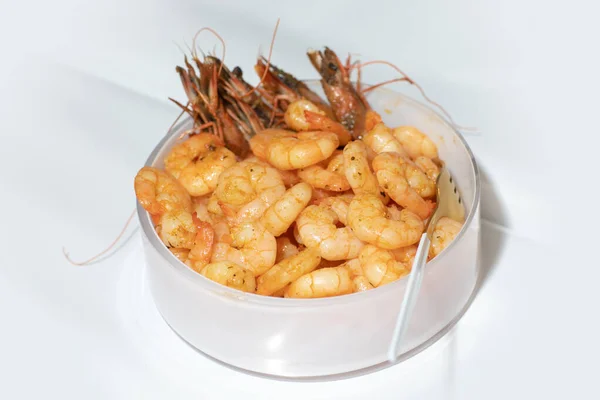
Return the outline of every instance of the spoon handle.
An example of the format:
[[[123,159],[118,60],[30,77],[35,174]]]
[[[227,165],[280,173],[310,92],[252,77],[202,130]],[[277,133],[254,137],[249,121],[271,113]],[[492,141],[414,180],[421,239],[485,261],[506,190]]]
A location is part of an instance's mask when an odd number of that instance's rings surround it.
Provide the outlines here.
[[[408,327],[413,310],[420,290],[423,277],[424,267],[426,263],[430,245],[430,241],[426,232],[422,234],[416,254],[413,263],[404,297],[400,308],[390,345],[388,351],[388,359],[391,363],[396,361],[399,345]]]

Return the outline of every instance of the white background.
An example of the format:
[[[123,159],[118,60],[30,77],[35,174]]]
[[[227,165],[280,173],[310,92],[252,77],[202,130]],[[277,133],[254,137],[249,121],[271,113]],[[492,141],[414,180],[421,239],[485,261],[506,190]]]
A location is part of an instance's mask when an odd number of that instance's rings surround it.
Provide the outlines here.
[[[495,1],[406,1],[251,2],[171,0],[81,2],[61,0],[50,2],[2,2],[0,11],[0,209],[4,210],[0,219],[0,398],[84,398],[88,399],[219,398],[447,398],[456,399],[597,398],[598,320],[598,231],[596,173],[600,79],[598,7],[593,2]],[[487,276],[475,302],[455,329],[432,348],[396,367],[351,380],[322,383],[273,382],[233,372],[201,357],[174,337],[155,312],[144,284],[135,223],[124,245],[103,261],[87,267],[69,266],[60,250],[64,244],[78,260],[97,252],[113,239],[134,208],[133,177],[157,141],[162,137],[179,111],[166,98],[184,96],[174,66],[182,63],[182,48],[202,26],[212,26],[227,40],[227,65],[240,65],[251,82],[257,82],[251,67],[260,47],[266,53],[277,17],[282,17],[272,60],[304,79],[317,77],[304,52],[310,47],[331,46],[338,54],[359,53],[361,60],[384,59],[399,65],[461,124],[479,128],[480,134],[466,136],[483,170],[483,266]],[[364,81],[374,83],[397,76],[383,65],[364,68]],[[208,51],[219,42],[202,33],[199,43]],[[418,98],[418,91],[398,84],[395,88]]]

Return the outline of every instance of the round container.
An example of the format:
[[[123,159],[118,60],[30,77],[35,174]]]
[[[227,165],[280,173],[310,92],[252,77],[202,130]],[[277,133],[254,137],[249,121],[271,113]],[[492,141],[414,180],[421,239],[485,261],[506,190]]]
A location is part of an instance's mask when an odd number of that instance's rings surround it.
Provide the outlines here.
[[[386,355],[399,309],[406,289],[407,277],[370,291],[337,297],[317,299],[298,299],[274,298],[245,293],[218,284],[191,270],[170,253],[157,236],[147,212],[138,203],[138,215],[142,229],[143,245],[150,288],[156,305],[165,320],[178,335],[201,352],[232,367],[270,377],[305,379],[329,379],[352,376],[389,366]],[[426,265],[422,286],[400,353],[399,361],[410,357],[437,341],[457,322],[468,306],[478,278],[480,178],[473,155],[462,136],[434,111],[413,99],[385,88],[379,88],[369,92],[368,101],[388,126],[413,125],[425,133],[438,145],[440,157],[445,162],[458,186],[467,212],[464,227],[449,247]],[[173,128],[157,146],[148,159],[146,165],[163,168],[163,159],[173,145],[177,143],[179,134],[193,125],[189,118]],[[308,81],[309,87],[322,95],[320,82]]]

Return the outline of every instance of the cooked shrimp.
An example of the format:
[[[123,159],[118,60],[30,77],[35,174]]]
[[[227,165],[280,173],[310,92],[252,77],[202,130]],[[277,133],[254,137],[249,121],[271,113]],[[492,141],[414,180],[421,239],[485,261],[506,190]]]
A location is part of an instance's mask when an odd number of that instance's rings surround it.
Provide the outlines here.
[[[414,162],[427,176],[431,181],[436,182],[440,172],[439,166],[430,159],[424,156],[420,156],[415,158]]]
[[[285,186],[277,170],[262,163],[244,161],[236,164],[221,174],[218,185],[215,191],[216,202],[223,210],[223,205],[234,213],[233,219],[238,223],[255,220],[261,216],[267,209],[285,193]],[[209,200],[209,210],[213,212],[214,203]]]
[[[260,218],[260,222],[264,225],[269,232],[275,236],[279,236],[288,230],[297,217],[310,201],[312,196],[312,189],[309,184],[302,182],[287,190],[284,195],[269,207]]]
[[[283,260],[258,277],[257,282],[257,293],[263,295],[270,295],[283,288],[303,275],[312,272],[318,266],[321,259],[318,250],[307,248],[296,255]]]
[[[227,260],[243,266],[257,276],[262,274],[274,265],[277,251],[277,244],[274,236],[268,232],[262,224],[255,222],[247,222],[231,228],[231,243],[217,241],[214,247],[212,258],[212,262]]]
[[[338,216],[330,209],[321,205],[310,205],[298,217],[296,223],[299,235],[303,244],[310,248],[318,248],[320,252],[321,257],[328,260],[342,260],[355,258],[364,244],[355,235],[350,228],[346,227],[341,228],[337,228],[336,224],[339,220]]]
[[[312,198],[310,203],[315,205],[318,204],[324,199],[331,197],[333,197],[340,194],[339,192],[335,192],[322,189],[314,188]],[[346,194],[348,193],[344,193],[342,194]]]
[[[409,184],[408,179],[413,179],[414,184],[417,184],[411,169],[411,172],[407,172],[408,164],[402,162],[400,156],[394,153],[380,153],[373,161],[373,167],[376,172],[377,180],[384,190],[396,203],[417,214],[420,218],[425,219],[430,215],[436,205],[433,202],[424,200],[414,188]],[[432,188],[424,186],[420,190],[425,193]],[[427,182],[431,182],[425,175],[424,178]]]
[[[408,157],[408,155],[402,146],[400,142],[396,139],[392,133],[392,130],[382,123],[379,123],[371,130],[366,133],[363,138],[364,143],[377,154],[385,152],[393,152],[397,153],[403,157]]]
[[[192,211],[192,204],[190,196],[182,185],[171,175],[163,171],[153,167],[143,167],[136,175],[134,183],[134,187],[137,199],[145,210],[150,214],[154,216],[159,216],[169,211],[179,210]]]
[[[297,171],[295,170],[277,170],[279,173],[286,188],[290,188],[295,185],[301,182],[302,180],[298,175]]]
[[[197,197],[193,198],[193,207],[196,214],[197,218],[201,221],[212,223],[212,217],[213,219],[212,213],[208,209],[209,196],[203,196],[201,197]]]
[[[366,114],[370,107],[364,98],[355,88],[350,79],[349,70],[343,65],[335,53],[330,49],[326,47],[323,51],[318,51],[312,50],[308,52],[308,57],[313,65],[322,77],[321,82],[326,96],[335,114],[337,120],[341,122],[351,133],[353,138],[357,138],[364,133]]]
[[[304,99],[300,99],[291,103],[287,108],[284,117],[286,124],[292,129],[298,131],[323,131],[335,133],[338,137],[340,145],[344,145],[351,140],[351,135],[343,125],[329,118],[324,111],[308,100]]]
[[[180,261],[184,263],[187,261],[188,255],[190,251],[189,249],[181,248],[170,248],[171,253],[177,257]]]
[[[357,140],[346,145],[343,151],[344,156],[345,174],[348,181],[352,189],[355,194],[370,193],[378,196],[387,203],[389,199],[381,189],[375,176],[369,167],[369,163],[367,157],[367,149],[365,144],[361,141]]]
[[[192,196],[201,196],[212,192],[215,188],[217,184],[219,176],[225,169],[236,163],[236,159],[235,154],[223,146],[223,142],[216,136],[211,134],[203,133],[192,136],[184,142],[174,146],[165,159],[165,169],[179,180],[179,181]]]
[[[183,209],[179,209],[162,214],[156,228],[156,230],[163,243],[168,247],[192,249],[197,231],[197,229],[191,213]]]
[[[255,292],[256,286],[256,281],[255,277],[251,272],[232,262],[226,261],[217,262],[206,265],[200,272],[205,277],[223,285],[246,292],[252,293]]]
[[[178,179],[192,196],[201,196],[213,192],[217,185],[219,177],[222,172],[236,163],[235,155],[229,150],[223,147],[221,147],[204,155],[194,163],[189,165],[181,171]]]
[[[215,232],[211,224],[200,220],[194,213],[192,216],[197,229],[197,231],[193,246],[189,252],[186,264],[199,273],[206,265],[210,263],[215,237]]]
[[[366,112],[365,121],[365,129],[367,132],[373,129],[377,124],[382,123],[382,119],[380,115],[376,112],[371,109]]]
[[[220,147],[224,147],[224,142],[218,136],[207,133],[199,133],[191,136],[183,142],[174,146],[164,160],[165,170],[177,178],[183,169],[194,162],[198,158],[205,154],[213,151]]]
[[[290,170],[304,168],[322,161],[330,157],[339,144],[339,140],[335,134],[330,132],[317,131],[303,132],[298,133],[287,131],[288,134],[274,135],[267,144],[266,159],[270,164],[281,170]],[[262,133],[256,136],[263,135]]]
[[[353,292],[353,284],[348,271],[345,267],[341,266],[340,267],[326,268],[319,269],[304,275],[292,282],[285,292],[284,297],[295,298],[317,298],[334,296],[348,294]]]
[[[344,157],[342,151],[330,158],[326,168],[322,165],[318,164],[310,166],[306,168],[298,170],[298,176],[304,181],[308,183],[313,187],[330,191],[339,192],[350,190],[350,185],[345,175],[344,162]]]
[[[401,211],[400,217],[400,221],[392,220],[387,217],[386,208],[379,198],[370,194],[361,194],[354,197],[350,204],[348,212],[348,225],[352,230],[358,239],[377,246],[384,249],[396,249],[402,247],[411,245],[419,241],[421,235],[424,229],[424,223],[417,215],[405,209]]]
[[[360,292],[369,290],[374,288],[375,287],[371,284],[366,276],[357,276],[352,279],[353,285],[353,291],[356,292]]]
[[[353,259],[349,260],[342,264],[341,266],[343,266],[349,270],[351,277],[361,276],[365,275],[360,261],[357,257]]]
[[[394,136],[401,144],[411,158],[414,159],[420,156],[424,156],[431,159],[434,159],[438,157],[437,147],[430,138],[416,128],[411,126],[400,126],[392,130]]]
[[[418,247],[415,243],[414,245],[403,247],[397,249],[391,250],[392,254],[396,260],[408,265],[412,265],[414,261]]]
[[[359,257],[365,276],[373,287],[378,287],[396,280],[410,272],[410,266],[402,263],[396,260],[391,252],[371,245],[366,245]]]
[[[291,239],[285,236],[281,236],[276,238],[277,245],[276,264],[283,260],[291,257],[299,253],[298,245],[297,247],[291,240]]]
[[[463,224],[447,217],[442,217],[437,223],[433,232],[432,237],[429,257],[432,258],[440,254],[455,238],[462,228]]]
[[[254,156],[261,160],[266,161],[267,159],[268,148],[271,141],[276,138],[292,136],[294,132],[286,130],[278,129],[265,129],[251,138],[249,142],[250,147]]]
[[[340,222],[344,225],[347,225],[347,218],[349,205],[352,200],[354,196],[351,194],[343,194],[345,195],[335,196],[329,197],[321,200],[318,204],[329,208],[336,213]]]

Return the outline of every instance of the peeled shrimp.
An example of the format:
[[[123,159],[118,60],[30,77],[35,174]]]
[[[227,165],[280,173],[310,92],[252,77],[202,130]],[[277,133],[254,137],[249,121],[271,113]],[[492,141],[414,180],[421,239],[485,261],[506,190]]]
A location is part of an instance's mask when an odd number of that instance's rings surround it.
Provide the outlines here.
[[[373,167],[376,172],[377,180],[384,190],[396,203],[417,214],[420,218],[425,219],[430,215],[435,206],[433,202],[424,200],[419,194],[417,190],[431,195],[435,193],[435,185],[421,172],[422,177],[418,178],[414,172],[418,168],[414,167],[411,170],[409,165],[403,162],[398,154],[390,153],[380,153],[373,161]],[[409,183],[409,178],[414,186],[424,185],[418,189],[413,188]]]
[[[365,276],[360,260],[358,258],[349,260],[341,266],[346,268],[349,272],[352,280],[353,292],[357,292],[369,290],[373,288],[373,287]]]
[[[373,287],[378,287],[396,280],[410,272],[410,266],[396,260],[391,252],[368,244],[363,250],[359,256],[364,272],[365,276]]]
[[[434,159],[438,157],[437,147],[430,138],[416,128],[411,126],[400,126],[392,130],[394,136],[401,144],[411,158],[414,159],[420,156],[424,156],[430,159]]]
[[[181,262],[185,263],[187,260],[190,251],[189,249],[181,248],[170,248],[171,253],[177,257]]]
[[[216,136],[211,134],[203,133],[192,136],[182,143],[175,146],[165,159],[165,170],[173,174],[192,196],[201,196],[212,192],[216,187],[220,174],[226,169],[236,163],[236,159],[235,154],[223,146],[222,141]]]
[[[195,215],[193,215],[193,220],[196,227],[197,231],[193,247],[191,248],[186,261],[186,264],[196,271],[199,272],[210,262],[215,238],[215,232],[211,224],[201,220]]]
[[[275,236],[279,236],[288,230],[297,217],[307,205],[310,201],[312,196],[312,189],[309,184],[302,182],[287,190],[284,195],[269,207],[260,218],[260,222],[264,225],[269,232]]]
[[[221,174],[218,185],[215,191],[215,201],[222,210],[224,206],[229,212],[229,217],[234,219],[236,223],[256,220],[277,200],[282,197],[286,190],[280,175],[277,170],[262,163],[244,161],[236,164]],[[208,206],[210,211],[215,212],[215,205],[211,199]]]
[[[275,238],[262,224],[255,222],[247,222],[231,228],[231,243],[217,241],[214,247],[211,262],[227,260],[243,266],[257,276],[262,274],[274,265],[277,251],[277,246]]]
[[[154,216],[159,216],[168,211],[183,210],[190,212],[192,211],[192,204],[190,196],[182,185],[171,175],[163,171],[153,167],[143,167],[137,174],[135,178],[134,185],[136,196],[143,208],[150,214]]]
[[[285,236],[281,236],[276,238],[277,245],[276,264],[283,260],[291,257],[298,254],[299,250],[297,246],[292,243],[291,239]]]
[[[414,261],[416,254],[418,245],[414,244],[414,245],[403,247],[397,249],[391,250],[392,254],[396,260],[408,265],[412,265]]]
[[[371,284],[366,276],[357,276],[352,279],[353,285],[353,291],[356,292],[361,292],[369,290],[374,288],[375,287]]]
[[[340,266],[331,268],[322,268],[301,276],[289,285],[285,292],[284,297],[297,298],[314,298],[327,297],[348,294],[353,292],[353,284],[347,268]]]
[[[289,127],[297,131],[323,131],[335,133],[338,137],[340,145],[344,145],[351,140],[351,136],[348,130],[341,124],[329,118],[324,111],[308,100],[304,99],[300,99],[291,103],[288,107],[284,115],[284,120]]]
[[[286,259],[275,265],[263,274],[258,277],[257,282],[257,293],[263,295],[270,295],[283,288],[303,275],[312,272],[318,266],[321,259],[318,250],[307,248],[296,255]]]
[[[381,189],[375,176],[369,167],[369,163],[367,157],[367,149],[365,144],[361,141],[357,140],[346,145],[343,151],[344,156],[345,174],[348,181],[352,189],[355,194],[368,193],[376,195],[386,202],[389,200]]]
[[[371,130],[364,135],[363,140],[365,144],[373,150],[377,154],[385,152],[394,152],[404,157],[408,157],[408,155],[398,140],[393,136],[391,129],[386,126],[382,123],[379,123]]]
[[[392,220],[387,217],[386,208],[379,198],[370,194],[361,194],[354,197],[350,204],[348,212],[348,225],[352,230],[358,239],[377,246],[384,249],[396,249],[402,247],[411,245],[419,241],[421,235],[424,229],[424,223],[417,215],[405,209],[400,212],[400,221]]]
[[[223,147],[224,143],[218,136],[206,133],[199,133],[191,136],[183,142],[174,146],[164,160],[165,170],[173,175],[173,176],[178,177],[180,172],[186,167],[194,162],[199,157],[204,154],[215,150],[219,147]]]
[[[335,196],[329,197],[321,200],[318,204],[330,208],[337,215],[339,220],[342,224],[347,225],[347,218],[349,206],[354,196],[351,194],[343,194],[345,195]]]
[[[179,209],[162,214],[156,227],[157,234],[164,244],[168,247],[191,249],[193,247],[197,229],[191,213],[183,209]]]
[[[319,164],[313,165],[303,169],[298,170],[298,176],[304,181],[316,188],[337,192],[346,191],[350,189],[350,185],[345,175],[344,160],[343,152],[339,152],[331,157],[326,168]]]
[[[251,272],[232,262],[226,261],[217,262],[206,265],[200,272],[204,276],[220,284],[246,292],[255,293],[256,285],[256,281],[255,277]]]
[[[298,217],[296,224],[300,238],[303,244],[310,248],[318,248],[321,256],[325,259],[330,260],[343,260],[357,257],[358,253],[364,244],[355,235],[350,228],[346,227],[341,228],[337,228],[336,224],[339,220],[338,216],[330,209],[321,205],[310,205]]]
[[[431,181],[436,182],[440,172],[439,166],[430,159],[424,156],[420,156],[415,158],[414,162],[427,176]]]
[[[296,132],[271,129],[267,131],[279,131],[267,138],[265,159],[272,165],[281,170],[290,170],[304,168],[322,161],[330,157],[339,144],[339,138],[333,133],[329,132],[315,131],[295,133]],[[264,135],[270,135],[263,132],[250,139],[257,141],[265,140]]]
[[[298,174],[296,170],[278,170],[279,173],[286,188],[289,188],[301,182],[302,180],[298,175]]]
[[[462,228],[463,224],[447,217],[442,217],[437,223],[433,231],[430,250],[429,257],[432,258],[438,255],[451,243]]]
[[[199,220],[207,222],[212,223],[213,215],[208,209],[208,205],[209,197],[207,196],[203,196],[201,197],[197,197],[193,198],[193,207],[197,217]]]

